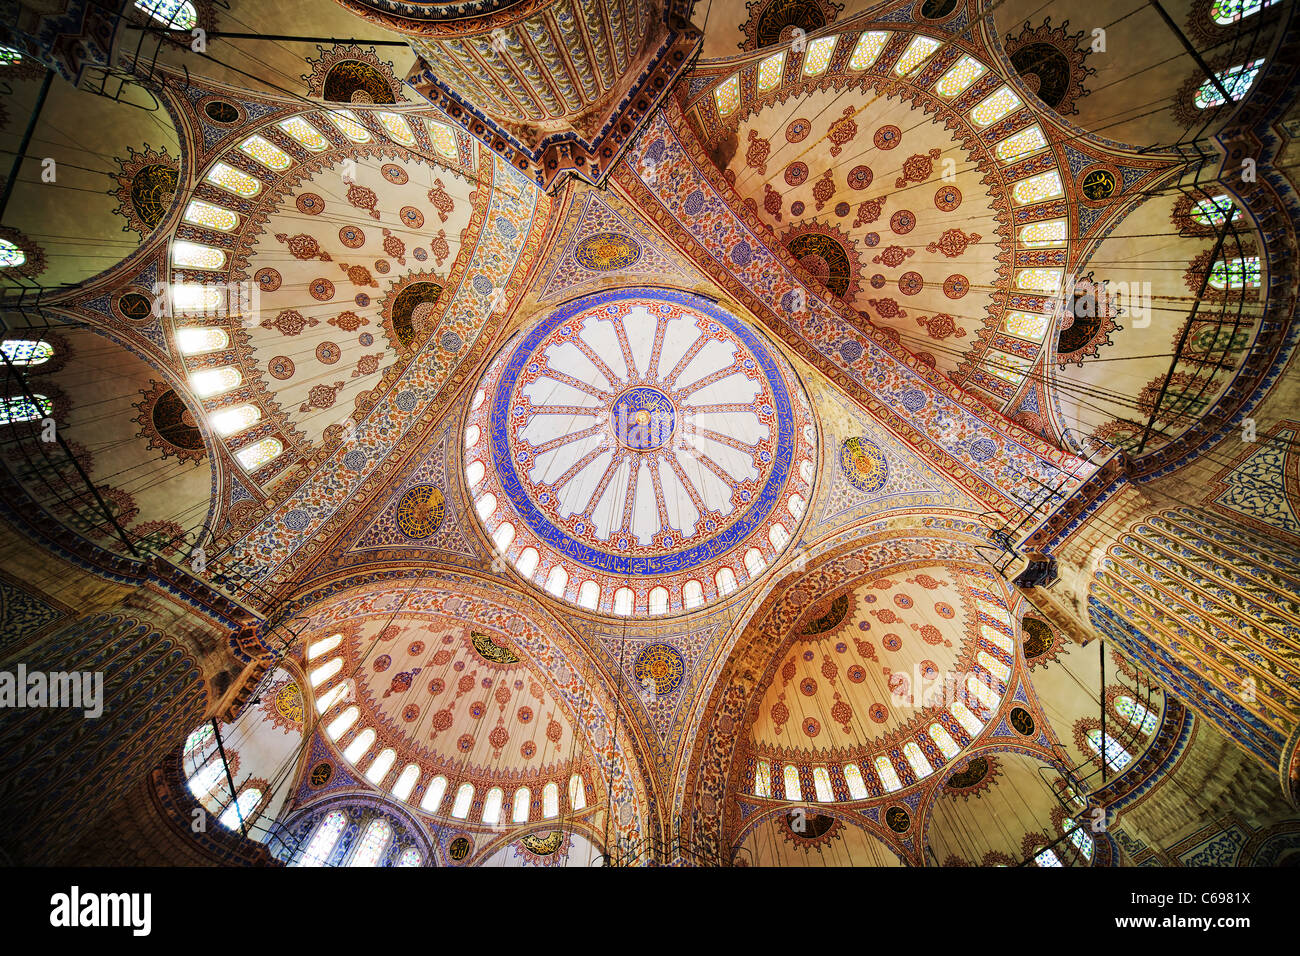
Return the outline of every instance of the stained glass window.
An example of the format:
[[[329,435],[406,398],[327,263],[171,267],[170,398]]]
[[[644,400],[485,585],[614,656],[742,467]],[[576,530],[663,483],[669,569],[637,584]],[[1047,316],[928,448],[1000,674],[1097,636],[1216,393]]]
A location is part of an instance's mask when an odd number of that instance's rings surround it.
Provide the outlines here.
[[[983,100],[970,111],[970,120],[979,127],[985,127],[997,121],[1022,105],[1020,98],[1009,86],[1003,86],[994,93]]]
[[[1054,293],[1059,290],[1063,277],[1063,270],[1055,269],[1034,268],[1032,269],[1023,269],[1017,274],[1016,283],[1017,288],[1028,291],[1034,291],[1048,293]]]
[[[1261,284],[1261,266],[1259,257],[1249,257],[1217,261],[1211,269],[1208,285],[1216,289],[1225,289],[1259,288]]]
[[[558,816],[559,812],[559,807],[558,784],[551,782],[545,785],[543,789],[543,817],[549,819]]]
[[[191,374],[190,380],[196,394],[202,397],[212,396],[232,389],[240,385],[242,380],[240,372],[235,367],[222,367],[224,368],[200,370]]]
[[[245,404],[235,407],[221,410],[210,415],[209,420],[217,434],[228,435],[246,429],[261,419],[261,411],[256,406]]]
[[[396,752],[391,748],[385,748],[375,757],[364,776],[372,783],[378,785],[384,780],[396,759]]]
[[[7,397],[0,406],[0,425],[37,420],[51,416],[53,408],[51,400],[45,396],[36,394],[34,403],[25,397]]]
[[[429,785],[420,803],[421,809],[427,812],[435,812],[439,806],[448,786],[448,782],[444,776],[437,776]]]
[[[16,366],[37,366],[45,363],[53,356],[54,350],[50,344],[42,340],[11,339],[0,343],[0,349],[12,364]]]
[[[883,50],[888,40],[890,34],[885,31],[870,31],[862,34],[857,43],[848,65],[849,70],[862,70],[871,66]]]
[[[976,59],[968,55],[964,55],[947,71],[935,86],[935,92],[944,97],[955,97],[967,88],[984,74],[987,68]]]
[[[0,268],[10,268],[23,265],[26,261],[26,254],[21,248],[9,240],[0,238]]]
[[[429,121],[427,126],[431,142],[435,150],[440,154],[449,159],[457,159],[459,154],[454,131],[447,125],[439,122]]]
[[[1001,622],[1009,626],[1011,621],[1010,614],[1003,605],[981,599],[977,599],[976,604],[979,611],[993,619]]]
[[[357,719],[359,715],[358,707],[352,706],[340,713],[327,727],[327,733],[331,740],[338,740]]]
[[[981,624],[980,628],[982,636],[991,643],[1009,652],[1012,648],[1013,644],[1011,637],[997,627]]]
[[[255,197],[260,192],[262,187],[260,182],[242,171],[222,162],[217,162],[209,171],[205,178],[210,183],[228,191],[246,198]]]
[[[19,51],[6,46],[0,46],[0,69],[21,62],[23,58]]]
[[[1241,100],[1249,90],[1265,61],[1262,57],[1248,64],[1238,65],[1216,74],[1218,79],[1233,101]],[[1223,97],[1213,82],[1207,79],[1199,88],[1194,97],[1194,102],[1197,107],[1203,109],[1220,105],[1224,103]]]
[[[399,867],[418,867],[422,866],[422,859],[418,850],[413,847],[408,847],[401,852],[395,865]]]
[[[802,793],[800,784],[799,775],[797,768],[791,765],[786,765],[783,769],[783,776],[785,800],[798,801],[802,799]]]
[[[786,55],[784,50],[779,52],[760,61],[758,68],[757,83],[758,92],[762,93],[772,89],[777,86],[782,78]]]
[[[967,675],[965,684],[967,695],[967,701],[977,700],[991,712],[996,710],[998,703],[998,694],[982,679],[975,672]]]
[[[924,36],[916,36],[902,54],[894,68],[894,72],[900,76],[906,75],[925,61],[942,45],[940,40]]]
[[[1018,356],[1012,355],[996,350],[992,350],[985,355],[982,366],[997,377],[1013,384],[1020,382],[1031,364],[1032,360]]]
[[[417,141],[412,131],[404,118],[395,113],[385,111],[378,114],[381,123],[392,138],[400,143],[409,147],[415,146]]]
[[[586,792],[585,785],[581,776],[577,774],[573,774],[570,779],[568,786],[568,794],[570,806],[575,812],[585,809],[586,805]]]
[[[187,739],[183,751],[184,757],[190,757],[207,743],[214,735],[211,723],[205,723],[192,732]]]
[[[844,764],[843,773],[852,799],[866,799],[869,795],[861,769],[856,763]]]
[[[787,509],[793,518],[798,519],[803,512],[805,506],[804,499],[799,494],[792,494],[787,502]]]
[[[756,577],[761,574],[765,567],[766,563],[761,552],[756,548],[749,548],[746,553],[744,558],[747,571],[751,578]]]
[[[943,756],[950,759],[958,753],[959,747],[947,730],[938,722],[929,725],[928,734],[938,747]]]
[[[1234,200],[1227,194],[1222,194],[1211,198],[1203,199],[1197,202],[1190,212],[1191,219],[1203,225],[1213,226],[1222,225],[1226,221],[1229,210],[1231,211],[1233,220],[1241,219],[1242,211],[1236,207]]]
[[[350,762],[356,765],[373,744],[377,734],[372,728],[366,728],[359,733],[348,746],[344,752],[344,757]]]
[[[979,651],[977,655],[977,662],[996,678],[1002,681],[1006,681],[1010,674],[1010,669],[1008,666],[985,651]]]
[[[324,714],[326,712],[345,695],[348,689],[346,683],[339,683],[329,690],[317,698],[317,707],[318,713]]]
[[[730,115],[738,108],[740,101],[740,90],[739,75],[735,74],[718,86],[714,91],[715,102],[720,115],[725,116]]]
[[[463,819],[469,816],[469,810],[474,802],[474,788],[472,783],[461,783],[456,790],[456,798],[451,805],[451,816],[457,819]]]
[[[387,846],[392,834],[392,827],[384,819],[374,819],[367,825],[357,849],[348,863],[348,867],[374,867],[378,862],[383,851]]]
[[[1085,860],[1091,860],[1093,853],[1093,842],[1084,825],[1078,825],[1071,817],[1065,817],[1062,822],[1063,829],[1068,835],[1070,841],[1083,856]]]
[[[228,806],[220,816],[219,821],[222,825],[232,830],[240,829],[242,823],[245,828],[249,824],[251,815],[261,800],[263,795],[261,790],[253,786],[242,791],[237,799]]]
[[[204,313],[215,312],[224,304],[226,290],[220,285],[208,285],[197,283],[178,283],[171,286],[171,297],[174,311],[181,313]]]
[[[495,825],[500,822],[504,793],[500,787],[491,787],[488,792],[484,801],[482,816],[482,822],[488,825]]]
[[[172,29],[185,30],[192,30],[197,23],[197,14],[194,5],[188,0],[136,0],[135,7],[155,20]]]
[[[910,741],[903,746],[903,755],[915,773],[918,779],[928,776],[933,772],[933,768],[923,752],[915,741]]]
[[[1005,317],[1003,323],[1003,330],[1009,334],[1031,341],[1041,342],[1050,320],[1049,315],[1021,312],[1009,312]]]
[[[279,128],[305,148],[317,152],[323,151],[328,148],[329,142],[321,133],[304,118],[300,116],[295,116],[278,123]]]
[[[172,250],[173,263],[180,267],[207,270],[214,270],[219,269],[225,264],[226,256],[224,251],[205,245],[179,240],[174,240]]]
[[[201,799],[208,795],[218,780],[225,773],[225,767],[220,756],[213,756],[200,770],[189,779],[188,786],[192,794],[197,798]]]
[[[189,223],[221,231],[228,231],[236,227],[240,221],[237,214],[227,209],[198,200],[193,200],[189,204],[184,215],[184,220]]]
[[[1051,849],[1045,849],[1034,857],[1035,864],[1040,867],[1062,867],[1062,863],[1056,855]]]
[[[902,788],[902,784],[893,765],[887,756],[882,755],[875,758],[874,765],[882,784],[887,792],[893,792]]]
[[[277,438],[266,438],[237,452],[236,457],[245,471],[253,471],[276,458],[283,452],[283,444]]]
[[[349,139],[357,143],[369,142],[371,138],[369,131],[360,123],[351,111],[344,109],[334,109],[327,114],[336,127]]]
[[[1067,223],[1065,219],[1055,219],[1032,223],[1020,228],[1020,240],[1023,245],[1032,248],[1056,246],[1064,245],[1067,240]]]
[[[333,851],[346,824],[346,815],[340,811],[331,811],[317,825],[302,857],[295,865],[302,867],[322,867]]]
[[[529,818],[531,809],[531,793],[528,787],[521,787],[515,793],[512,806],[512,821],[517,824],[527,822]]]
[[[756,765],[753,793],[758,797],[771,798],[771,766],[767,761],[759,760]]]
[[[293,163],[289,155],[260,135],[252,135],[239,144],[239,149],[255,161],[272,170],[279,171],[286,169]]]
[[[392,788],[392,795],[401,801],[406,802],[419,778],[420,769],[416,764],[408,764],[399,775]]]
[[[820,38],[808,44],[806,50],[803,63],[803,76],[814,76],[819,75],[827,69],[838,38],[838,36]]]
[[[1115,699],[1115,706],[1118,713],[1128,721],[1130,725],[1137,725],[1143,734],[1152,734],[1159,725],[1159,718],[1157,714],[1143,704],[1126,695],[1122,695]]]
[[[180,352],[187,355],[212,351],[227,348],[229,344],[228,334],[224,330],[217,328],[184,328],[177,331],[176,336],[177,345]]]
[[[1263,9],[1272,6],[1281,0],[1215,0],[1210,12],[1211,17],[1218,25],[1226,25],[1251,16]]]
[[[1058,170],[1052,170],[1045,173],[1034,176],[1016,183],[1013,188],[1013,197],[1016,203],[1023,205],[1035,203],[1064,195]]]
[[[973,737],[977,736],[983,728],[983,722],[975,716],[963,702],[955,701],[949,705],[949,710],[965,730]]]
[[[1121,744],[1107,734],[1105,747],[1107,766],[1114,771],[1119,771],[1131,761],[1131,756]],[[1085,735],[1089,745],[1095,754],[1101,754],[1102,736],[1100,729],[1093,728],[1087,731]]]
[[[1045,149],[1048,144],[1041,129],[1038,125],[1033,125],[1010,136],[998,143],[995,149],[998,158],[1005,163],[1010,163]]]
[[[834,796],[829,775],[828,768],[819,766],[813,769],[814,790],[818,802],[834,802]]]

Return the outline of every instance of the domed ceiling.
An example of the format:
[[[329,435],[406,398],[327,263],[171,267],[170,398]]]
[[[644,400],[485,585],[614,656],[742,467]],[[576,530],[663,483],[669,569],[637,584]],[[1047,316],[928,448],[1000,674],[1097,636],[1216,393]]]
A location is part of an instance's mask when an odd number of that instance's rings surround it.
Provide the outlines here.
[[[763,569],[785,549],[803,514],[813,477],[816,437],[804,391],[779,353],[722,307],[688,293],[632,288],[585,297],[552,312],[504,349],[484,376],[467,422],[467,477],[489,536],[521,573],[569,601],[607,613],[664,613],[697,607],[731,591]]]

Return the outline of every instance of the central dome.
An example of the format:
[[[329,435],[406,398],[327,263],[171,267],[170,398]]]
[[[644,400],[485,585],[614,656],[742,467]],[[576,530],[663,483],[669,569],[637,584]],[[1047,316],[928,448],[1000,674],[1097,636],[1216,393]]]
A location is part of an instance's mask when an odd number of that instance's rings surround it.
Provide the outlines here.
[[[716,304],[688,292],[624,288],[567,303],[519,337],[498,356],[484,377],[467,422],[467,472],[479,513],[495,543],[520,572],[558,596],[590,609],[622,614],[663,613],[697,607],[726,594],[758,574],[786,547],[805,507],[814,472],[815,440],[807,399],[787,363],[750,329]]]

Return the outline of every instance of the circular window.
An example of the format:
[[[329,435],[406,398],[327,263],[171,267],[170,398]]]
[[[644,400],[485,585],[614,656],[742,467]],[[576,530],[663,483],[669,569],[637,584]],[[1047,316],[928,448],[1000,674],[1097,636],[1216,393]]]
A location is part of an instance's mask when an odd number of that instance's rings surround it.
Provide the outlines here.
[[[481,522],[501,553],[519,572],[555,596],[593,611],[638,616],[691,610],[730,594],[773,562],[797,536],[814,473],[816,436],[808,400],[788,364],[764,339],[721,307],[687,292],[627,288],[588,296],[555,310],[508,345],[488,368],[466,424],[465,476]]]

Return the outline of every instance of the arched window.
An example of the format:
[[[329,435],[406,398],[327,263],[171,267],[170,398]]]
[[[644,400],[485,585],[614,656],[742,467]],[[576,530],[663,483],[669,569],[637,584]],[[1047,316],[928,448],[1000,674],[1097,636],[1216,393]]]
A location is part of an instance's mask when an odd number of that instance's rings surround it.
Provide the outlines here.
[[[818,766],[813,769],[814,791],[818,802],[834,802],[834,795],[827,767]]]
[[[1005,682],[1010,675],[1010,668],[1004,663],[994,657],[986,651],[980,650],[977,655],[977,662],[990,674],[997,679]]]
[[[649,592],[648,599],[648,609],[650,614],[663,614],[668,611],[669,603],[669,593],[667,589],[663,587],[655,587]]]
[[[797,520],[802,514],[805,507],[804,499],[796,493],[791,495],[787,501],[787,511]]]
[[[1250,17],[1262,9],[1270,7],[1281,0],[1215,0],[1210,12],[1210,16],[1216,24],[1225,25]]]
[[[500,822],[504,793],[500,787],[492,787],[488,792],[485,799],[481,818],[483,823],[489,825],[495,825]]]
[[[988,70],[980,61],[968,55],[959,58],[947,72],[941,78],[934,88],[937,94],[946,98],[951,98],[957,96],[983,75]]]
[[[1063,195],[1063,189],[1059,173],[1056,169],[1051,171],[1027,178],[1016,183],[1012,191],[1013,198],[1017,204],[1024,205],[1032,204]]]
[[[1265,61],[1261,58],[1247,64],[1239,64],[1216,74],[1218,80],[1233,101],[1238,101],[1244,97],[1249,90]],[[1211,80],[1207,79],[1198,89],[1194,97],[1194,103],[1197,108],[1204,109],[1222,105],[1225,101],[1222,95]]]
[[[740,104],[740,91],[739,74],[735,74],[718,86],[714,91],[715,102],[719,115],[726,116],[734,112]]]
[[[1086,831],[1086,825],[1078,824],[1071,817],[1065,817],[1062,822],[1063,833],[1068,834],[1068,838],[1085,860],[1091,861],[1094,847],[1092,838]]]
[[[366,779],[377,786],[386,777],[396,759],[396,752],[391,748],[385,748],[375,758],[365,774]]]
[[[404,802],[408,800],[419,778],[420,771],[418,765],[412,763],[407,765],[400,774],[391,791],[394,797]]]
[[[851,763],[843,765],[843,773],[852,799],[865,799],[870,795],[866,786],[864,778],[860,768],[857,764]]]
[[[1232,197],[1225,193],[1209,198],[1200,199],[1191,209],[1189,215],[1196,222],[1205,226],[1215,226],[1222,225],[1227,219],[1230,213],[1234,221],[1241,218],[1243,212],[1236,205]]]
[[[750,577],[754,578],[761,574],[766,565],[765,559],[759,549],[751,547],[747,551],[744,557],[746,569]]]
[[[1035,864],[1040,867],[1062,867],[1063,865],[1055,853],[1050,848],[1040,851],[1034,858]]]
[[[354,142],[359,143],[369,142],[371,138],[369,131],[359,123],[355,115],[351,111],[340,108],[334,108],[327,115],[337,128],[348,138]]]
[[[261,418],[261,410],[250,404],[244,404],[235,407],[223,409],[210,415],[209,420],[216,432],[223,436],[229,435],[246,429],[257,423]]]
[[[692,579],[687,581],[683,587],[683,604],[686,609],[691,609],[703,606],[705,599],[702,585],[698,580]]]
[[[328,140],[300,115],[277,123],[278,127],[304,147],[314,152],[321,152],[328,148],[329,144]]]
[[[418,867],[422,866],[422,858],[418,850],[413,847],[408,847],[401,852],[395,865],[399,867]]]
[[[245,471],[251,472],[273,460],[283,452],[283,445],[277,438],[266,438],[237,452],[235,456]]]
[[[974,673],[968,675],[966,680],[967,702],[977,701],[991,712],[995,712],[998,704],[998,694]]]
[[[769,541],[774,549],[779,553],[789,541],[789,535],[783,524],[777,523],[770,528],[768,533]]]
[[[545,589],[550,593],[556,596],[563,596],[567,585],[568,577],[567,572],[562,565],[556,565],[551,568],[546,581]]]
[[[766,92],[778,85],[782,77],[786,55],[785,51],[780,51],[760,61],[758,69],[757,82],[758,93]]]
[[[53,346],[43,340],[10,339],[0,343],[0,349],[13,365],[28,367],[36,366],[46,363],[54,354]]]
[[[292,157],[260,135],[252,135],[239,144],[239,150],[259,164],[274,171],[281,171],[288,168],[292,163]]]
[[[1159,725],[1159,718],[1157,714],[1143,704],[1126,695],[1121,695],[1115,699],[1115,709],[1129,724],[1138,728],[1143,735],[1153,734]]]
[[[816,76],[826,71],[838,39],[838,35],[816,39],[808,44],[804,57],[803,70],[804,76]]]
[[[930,37],[917,35],[909,44],[900,57],[894,68],[894,72],[900,76],[905,76],[918,67],[926,60],[942,45],[940,41]]]
[[[928,759],[915,741],[909,741],[902,749],[905,758],[919,779],[929,776],[934,771]]]
[[[848,69],[853,71],[864,70],[873,64],[883,49],[890,35],[884,31],[872,31],[864,33],[860,36],[848,65]]]
[[[197,25],[197,12],[190,0],[136,0],[135,7],[156,21],[171,29],[190,31]]]
[[[536,549],[530,546],[523,549],[516,562],[516,568],[521,575],[527,578],[531,578],[536,568],[539,561],[539,554]]]
[[[715,575],[715,583],[719,595],[724,596],[730,594],[736,590],[738,586],[737,580],[734,571],[729,567],[723,567],[718,570]]]
[[[958,753],[959,747],[945,728],[937,722],[930,725],[928,733],[945,758],[950,759]]]
[[[754,787],[753,791],[756,796],[766,798],[771,798],[771,765],[766,761],[759,760],[756,765]]]
[[[531,807],[531,793],[528,787],[521,787],[516,792],[513,799],[512,814],[512,821],[517,824],[526,823],[530,817]]]
[[[1022,105],[1020,98],[1009,86],[1003,86],[995,92],[984,99],[972,109],[969,115],[972,122],[979,127],[986,127],[999,120]]]
[[[983,728],[983,722],[973,714],[969,708],[961,701],[955,701],[949,705],[949,710],[965,730],[973,737],[977,736]]]
[[[1259,288],[1262,282],[1261,261],[1259,257],[1247,257],[1215,261],[1207,283],[1213,288],[1223,290],[1239,290],[1245,288]]]
[[[228,391],[237,387],[242,383],[242,376],[238,369],[228,366],[223,368],[207,369],[195,372],[190,377],[191,384],[196,394],[200,397],[208,397]]]
[[[497,550],[503,553],[508,549],[515,536],[515,529],[513,524],[509,522],[503,522],[496,530],[493,535],[493,540]]]
[[[458,819],[466,819],[471,808],[474,796],[474,787],[468,783],[464,783],[458,788],[450,815]]]
[[[634,592],[629,588],[624,587],[617,589],[614,595],[613,608],[615,614],[623,616],[631,616],[633,612],[635,596]]]
[[[482,520],[486,520],[496,509],[497,505],[497,498],[491,493],[487,493],[479,497],[476,501],[476,510],[479,516]]]
[[[485,475],[485,467],[482,461],[478,459],[473,459],[466,468],[466,478],[468,486],[472,488],[476,486],[482,480]]]
[[[1047,148],[1048,144],[1041,129],[1038,125],[1033,125],[1010,136],[998,143],[996,147],[996,154],[1003,163],[1011,163]]]
[[[554,782],[550,782],[545,785],[543,789],[543,817],[548,819],[558,816],[559,812],[559,790],[558,785]]]
[[[186,355],[202,353],[227,348],[229,344],[228,334],[224,330],[216,328],[190,327],[179,329],[176,333],[176,340],[179,351]]]
[[[902,788],[902,784],[892,763],[887,756],[882,755],[876,757],[874,761],[875,768],[884,788],[888,792],[892,792]]]
[[[318,687],[323,683],[338,673],[342,669],[343,661],[341,657],[336,657],[317,668],[309,674],[310,685],[314,688]]]
[[[206,750],[208,744],[214,737],[213,726],[209,723],[205,723],[192,732],[187,739],[183,749],[183,760],[187,760]]]
[[[568,786],[568,794],[571,809],[576,812],[586,809],[586,794],[585,785],[582,777],[578,774],[573,774],[570,779]]]
[[[374,867],[378,862],[392,835],[392,829],[389,823],[382,819],[376,818],[368,824],[362,836],[360,843],[348,863],[348,867]]]
[[[184,221],[190,224],[225,232],[232,230],[239,224],[239,216],[234,212],[223,207],[214,205],[200,200],[192,200],[188,205],[184,214]]]
[[[1113,771],[1122,770],[1132,759],[1127,750],[1107,733],[1105,742],[1106,762],[1109,769]],[[1100,729],[1092,728],[1087,731],[1085,735],[1087,741],[1094,754],[1100,755],[1102,750],[1102,733]]]
[[[476,446],[481,436],[481,432],[478,425],[471,425],[466,429],[465,436],[465,448],[468,450]]]
[[[326,732],[331,740],[338,740],[351,726],[359,718],[359,709],[353,705],[341,713],[326,727]]]
[[[446,791],[449,782],[442,776],[437,776],[429,784],[420,803],[420,809],[431,813],[437,810]]]
[[[326,815],[317,825],[302,857],[295,865],[302,867],[322,867],[333,851],[346,824],[345,813],[335,810]]]
[[[214,247],[188,241],[176,240],[172,246],[172,260],[177,267],[205,270],[217,270],[222,268],[226,261],[226,253]]]
[[[237,830],[241,828],[241,821],[245,829],[252,821],[252,815],[262,798],[262,791],[255,787],[249,787],[241,791],[238,798],[229,805],[220,816],[219,822],[228,829]]]
[[[799,470],[799,474],[802,480],[807,484],[811,484],[814,474],[814,467],[813,462],[809,459],[804,459],[800,461]]]
[[[53,409],[51,400],[44,395],[37,394],[33,396],[34,402],[24,397],[7,397],[0,406],[0,425],[38,420],[52,416]]]
[[[0,268],[15,268],[24,264],[27,259],[25,251],[14,243],[6,239],[0,238]]]
[[[209,183],[234,194],[246,198],[252,198],[258,195],[262,188],[262,184],[256,179],[244,172],[222,162],[217,162],[209,171],[205,178]]]
[[[359,733],[348,746],[344,752],[344,757],[353,764],[357,764],[373,744],[377,734],[372,728],[366,728]]]
[[[797,801],[802,800],[802,794],[798,770],[792,765],[786,765],[783,770],[783,779],[785,791],[785,799],[793,801]]]
[[[405,119],[396,113],[388,112],[380,112],[378,115],[381,123],[390,136],[395,140],[408,147],[414,147],[417,141]]]
[[[342,633],[336,633],[325,638],[310,645],[307,652],[307,659],[311,660],[337,647],[341,642],[343,637]]]
[[[600,587],[594,580],[588,580],[583,582],[578,594],[578,602],[579,606],[589,609],[596,609],[599,603],[600,595]]]
[[[430,139],[436,151],[445,157],[453,160],[458,158],[458,150],[455,135],[451,128],[445,124],[428,120],[427,126]]]
[[[188,786],[192,794],[197,798],[201,799],[209,794],[220,778],[224,775],[225,767],[219,755],[215,755],[189,779]]]

